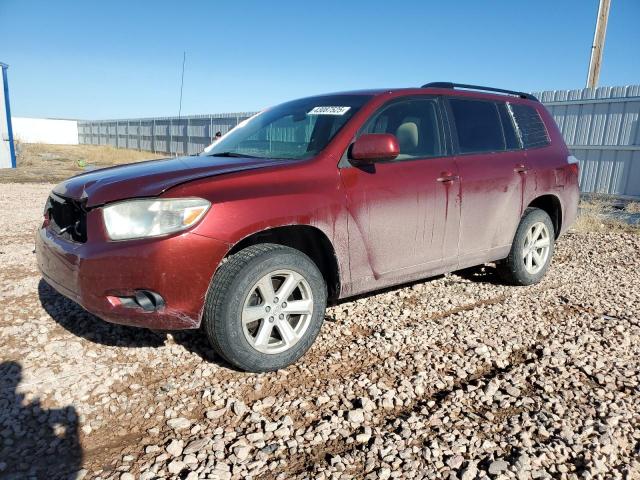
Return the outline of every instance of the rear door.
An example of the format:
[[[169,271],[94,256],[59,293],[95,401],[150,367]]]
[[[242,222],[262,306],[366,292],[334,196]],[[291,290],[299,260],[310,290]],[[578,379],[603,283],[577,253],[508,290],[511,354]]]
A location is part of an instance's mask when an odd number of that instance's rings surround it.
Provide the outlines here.
[[[452,129],[462,190],[459,250],[461,268],[467,266],[497,259],[507,254],[522,213],[524,185],[529,169],[506,104],[505,102],[457,97],[448,97],[448,115]]]
[[[352,279],[356,284],[361,277],[372,276],[377,279],[388,277],[398,278],[418,272],[428,272],[448,260],[456,262],[459,214],[459,187],[454,159],[447,153],[440,101],[432,96],[420,96],[394,100],[384,106],[369,119],[359,133],[390,133],[397,137],[400,147],[400,155],[392,161],[379,162],[367,167],[356,167],[347,163],[341,170],[341,180],[346,193],[349,216],[349,234],[352,263]]]

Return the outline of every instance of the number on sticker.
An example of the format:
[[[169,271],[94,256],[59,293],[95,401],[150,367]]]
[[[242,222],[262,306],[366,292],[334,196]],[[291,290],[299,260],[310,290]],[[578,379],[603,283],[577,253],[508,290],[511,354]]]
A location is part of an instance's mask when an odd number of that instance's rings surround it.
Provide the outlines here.
[[[352,107],[346,106],[316,106],[312,110],[308,112],[308,115],[343,115]]]

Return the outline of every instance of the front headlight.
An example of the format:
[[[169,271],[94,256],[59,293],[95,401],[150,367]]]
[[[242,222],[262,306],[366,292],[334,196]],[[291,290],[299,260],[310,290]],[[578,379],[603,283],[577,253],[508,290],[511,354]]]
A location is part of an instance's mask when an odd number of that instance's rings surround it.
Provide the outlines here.
[[[103,217],[108,236],[113,240],[122,240],[165,235],[185,229],[193,225],[202,218],[211,205],[209,201],[199,198],[170,198],[166,199],[145,199],[125,201],[112,204],[103,208]]]

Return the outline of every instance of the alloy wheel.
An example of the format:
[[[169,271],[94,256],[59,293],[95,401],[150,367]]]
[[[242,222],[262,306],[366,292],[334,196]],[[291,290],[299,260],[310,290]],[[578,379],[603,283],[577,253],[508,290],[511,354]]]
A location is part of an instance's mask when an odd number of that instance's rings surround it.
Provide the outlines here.
[[[310,324],[314,309],[313,297],[310,286],[303,276],[292,270],[283,269],[266,274],[253,285],[246,298],[243,306],[241,322],[245,338],[254,349],[260,352],[268,354],[277,354],[288,350],[296,344],[303,336]]]
[[[535,275],[543,269],[547,261],[549,254],[551,240],[549,230],[544,222],[537,222],[531,226],[526,235],[522,253],[522,257],[524,262],[526,271],[530,274]]]

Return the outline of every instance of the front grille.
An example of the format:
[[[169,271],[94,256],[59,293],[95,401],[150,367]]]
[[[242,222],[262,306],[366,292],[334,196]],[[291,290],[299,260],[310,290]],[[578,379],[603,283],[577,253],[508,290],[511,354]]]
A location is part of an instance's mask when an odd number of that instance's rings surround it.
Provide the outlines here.
[[[48,200],[46,209],[48,214],[50,228],[53,232],[61,237],[71,241],[83,243],[87,241],[86,213],[80,202],[51,194]]]

